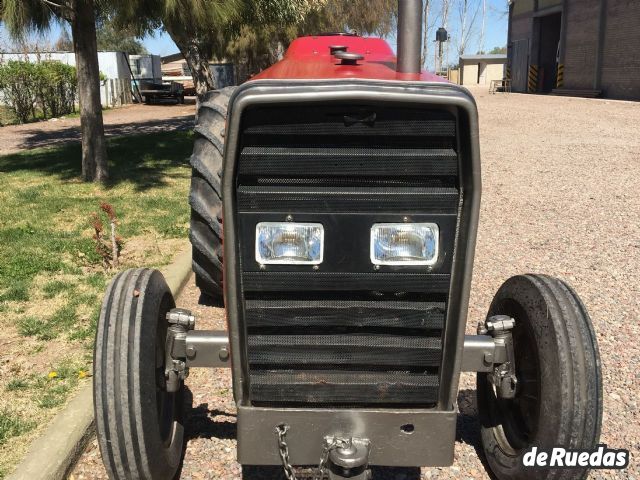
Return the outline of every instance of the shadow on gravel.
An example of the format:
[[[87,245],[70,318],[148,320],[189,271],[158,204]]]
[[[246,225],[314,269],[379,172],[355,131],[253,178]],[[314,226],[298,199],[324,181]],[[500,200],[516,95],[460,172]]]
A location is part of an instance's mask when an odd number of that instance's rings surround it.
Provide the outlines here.
[[[191,409],[188,413],[185,428],[185,444],[190,440],[194,438],[201,438],[236,439],[237,435],[237,428],[235,420],[236,415],[226,412],[218,410],[211,410],[206,402]],[[223,418],[228,418],[234,420],[227,420]]]
[[[459,414],[457,418],[456,441],[462,442],[472,446],[481,462],[489,478],[495,479],[487,463],[481,443],[480,423],[477,406],[476,389],[459,390],[458,397]]]

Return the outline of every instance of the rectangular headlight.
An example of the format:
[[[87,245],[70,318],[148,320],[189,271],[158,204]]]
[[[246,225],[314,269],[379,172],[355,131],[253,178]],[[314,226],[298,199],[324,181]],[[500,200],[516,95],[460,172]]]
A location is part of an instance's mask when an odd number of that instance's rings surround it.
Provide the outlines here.
[[[256,261],[261,264],[301,264],[316,265],[322,263],[323,259],[324,239],[324,229],[322,224],[314,223],[270,222],[261,222],[256,225],[256,242],[255,251]]]
[[[370,256],[372,264],[381,265],[434,265],[438,259],[439,239],[439,228],[437,224],[431,223],[382,223],[371,226],[370,251]]]

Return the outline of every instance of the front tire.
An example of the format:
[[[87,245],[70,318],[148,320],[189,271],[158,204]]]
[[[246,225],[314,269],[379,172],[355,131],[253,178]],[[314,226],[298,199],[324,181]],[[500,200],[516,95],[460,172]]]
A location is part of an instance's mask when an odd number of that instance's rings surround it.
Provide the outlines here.
[[[102,456],[109,478],[120,480],[172,480],[180,465],[184,438],[183,418],[183,384],[177,393],[167,393],[165,386],[165,344],[168,325],[165,314],[176,305],[161,272],[149,269],[134,269],[119,273],[108,287],[103,303],[97,331],[94,358],[94,403],[97,435]]]
[[[481,439],[488,465],[497,479],[581,479],[587,477],[588,469],[533,469],[523,466],[523,456],[533,445],[543,450],[558,446],[568,449],[594,449],[599,442],[602,414],[602,380],[600,360],[596,338],[590,318],[583,304],[575,292],[561,280],[542,275],[523,275],[510,278],[501,286],[490,307],[488,316],[507,315],[515,319],[513,335],[517,382],[516,398],[510,400],[498,398],[487,373],[479,373],[477,379],[478,408],[481,421]]]

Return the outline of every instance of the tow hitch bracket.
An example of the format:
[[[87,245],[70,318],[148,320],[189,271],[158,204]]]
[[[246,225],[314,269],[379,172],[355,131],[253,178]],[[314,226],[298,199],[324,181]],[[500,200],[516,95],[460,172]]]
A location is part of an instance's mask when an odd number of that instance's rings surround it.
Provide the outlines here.
[[[517,382],[512,330],[516,324],[514,319],[504,315],[497,315],[488,318],[484,324],[478,324],[478,334],[490,334],[496,347],[504,351],[505,358],[501,359],[501,362],[495,362],[489,377],[491,383],[495,386],[497,397],[504,399],[514,399],[516,392]]]
[[[168,312],[166,318],[169,324],[165,347],[165,378],[167,391],[176,392],[180,387],[180,383],[188,377],[190,367],[230,367],[230,356],[228,335],[226,331],[213,331],[195,330],[196,318],[190,311],[176,307]]]

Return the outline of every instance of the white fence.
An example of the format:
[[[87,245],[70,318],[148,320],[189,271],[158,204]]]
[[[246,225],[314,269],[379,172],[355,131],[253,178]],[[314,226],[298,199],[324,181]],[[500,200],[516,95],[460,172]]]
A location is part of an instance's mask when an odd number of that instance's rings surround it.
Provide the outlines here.
[[[112,108],[119,107],[123,105],[133,103],[131,88],[131,81],[128,79],[107,79],[101,83],[101,102],[103,107],[108,108]]]

